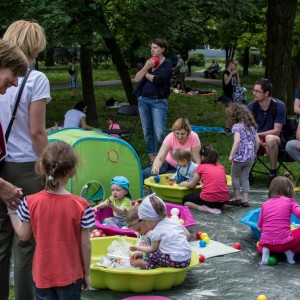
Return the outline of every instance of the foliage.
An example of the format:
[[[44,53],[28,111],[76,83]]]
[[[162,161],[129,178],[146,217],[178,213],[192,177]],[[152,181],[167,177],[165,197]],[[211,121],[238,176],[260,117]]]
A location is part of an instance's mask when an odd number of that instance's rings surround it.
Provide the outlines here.
[[[204,55],[205,54],[201,53],[197,52],[199,53],[194,53],[190,55],[188,61],[192,63],[192,65],[197,66],[205,66],[205,62]]]

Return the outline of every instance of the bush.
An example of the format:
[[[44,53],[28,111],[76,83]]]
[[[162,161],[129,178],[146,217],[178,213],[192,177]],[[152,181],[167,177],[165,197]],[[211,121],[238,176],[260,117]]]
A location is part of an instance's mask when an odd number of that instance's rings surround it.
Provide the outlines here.
[[[189,57],[188,61],[189,61],[193,64],[191,65],[198,66],[205,66],[205,61],[203,53],[194,53]]]

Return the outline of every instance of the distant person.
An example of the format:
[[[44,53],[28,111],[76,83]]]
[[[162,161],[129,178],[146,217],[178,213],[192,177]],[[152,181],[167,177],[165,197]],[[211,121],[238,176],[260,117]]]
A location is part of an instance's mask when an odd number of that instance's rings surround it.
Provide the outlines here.
[[[116,117],[113,115],[109,115],[108,120],[108,129],[110,130],[114,130],[112,129],[118,130],[120,129],[120,125],[116,121]],[[120,138],[119,137],[121,136],[117,134],[109,134],[112,136]]]
[[[300,218],[300,208],[298,203],[293,199],[294,189],[292,182],[287,178],[283,176],[279,176],[273,179],[269,187],[269,199],[265,202],[262,205],[257,224],[258,230],[262,232],[258,246],[258,250],[262,255],[261,264],[266,265],[268,264],[268,260],[270,256],[270,251],[279,252],[285,252],[288,264],[295,264],[294,255],[300,251],[300,228],[298,228],[291,230],[290,225],[292,213],[298,218]]]
[[[173,73],[177,75],[177,87],[178,89],[182,89],[181,86],[185,84],[185,65],[181,55],[179,54],[178,53],[177,58],[178,60],[176,65],[173,69]]]
[[[240,84],[240,80],[238,72],[238,61],[230,57],[227,61],[226,69],[223,74],[223,91],[222,100],[223,104],[229,104],[227,103],[233,102],[233,94],[235,91],[237,85]]]
[[[157,153],[161,146],[166,134],[166,125],[168,113],[168,99],[170,92],[170,81],[172,74],[172,66],[169,60],[166,59],[165,55],[168,49],[168,44],[164,39],[155,38],[151,44],[151,55],[158,57],[158,65],[155,65],[155,61],[152,59],[148,59],[143,67],[135,76],[135,82],[140,83],[136,93],[138,97],[138,106],[147,151],[151,164],[155,158]]]
[[[233,128],[231,130],[234,140],[229,157],[229,161],[231,164],[231,171],[232,185],[234,192],[234,198],[227,202],[226,204],[244,207],[249,207],[248,197],[250,188],[249,181],[249,174],[254,162],[257,151],[260,145],[260,141],[257,132],[257,125],[251,113],[244,104],[231,104],[226,108],[227,118],[229,121],[229,126]],[[240,186],[242,186],[242,198],[240,194]]]
[[[192,68],[192,60],[189,58],[187,61],[188,72],[187,75],[188,77],[191,76]]]
[[[64,119],[64,123],[63,127],[66,128],[82,128],[86,130],[90,130],[97,129],[86,124],[86,118],[87,106],[85,102],[81,101],[78,101],[72,109],[66,112]]]
[[[88,290],[90,286],[90,273],[91,245],[89,237],[89,230],[95,223],[93,212],[88,201],[81,197],[68,192],[65,187],[69,180],[75,176],[79,158],[71,146],[63,142],[55,142],[47,147],[36,164],[37,173],[43,176],[46,182],[45,189],[38,193],[26,196],[17,210],[7,210],[15,231],[21,241],[27,241],[33,233],[36,243],[36,247],[34,252],[32,272],[36,299],[81,299],[82,286]]]
[[[221,214],[221,209],[230,198],[229,190],[227,184],[225,167],[218,163],[218,153],[212,146],[207,145],[200,149],[201,162],[198,166],[192,180],[180,183],[179,186],[184,186],[188,188],[195,188],[201,180],[202,184],[201,192],[193,193],[187,195],[183,197],[182,204],[183,205],[201,212],[208,212],[214,214]]]
[[[286,110],[284,102],[274,98],[271,96],[272,90],[272,84],[268,79],[262,78],[255,82],[253,93],[254,101],[248,104],[248,108],[252,113],[258,126],[258,135],[261,141],[260,145],[259,154],[266,154],[270,161],[269,184],[277,175],[277,164],[279,148],[282,142],[280,136],[283,126],[286,122]]]
[[[211,65],[204,71],[204,77],[206,78],[210,78],[215,79],[216,77],[215,75],[220,73],[220,69],[219,65],[216,60],[213,60]]]
[[[69,66],[68,72],[69,74],[69,85],[72,93],[72,97],[74,98],[77,97],[77,87],[78,69],[78,61],[76,57],[73,57],[70,65]]]

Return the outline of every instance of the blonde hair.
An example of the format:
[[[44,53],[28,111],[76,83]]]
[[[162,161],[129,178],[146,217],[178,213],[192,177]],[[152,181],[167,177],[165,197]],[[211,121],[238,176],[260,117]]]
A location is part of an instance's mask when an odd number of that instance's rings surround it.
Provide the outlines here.
[[[192,159],[192,154],[190,150],[185,148],[178,148],[174,153],[174,155],[173,155],[176,161],[180,161],[187,160],[187,162],[190,162]]]
[[[291,180],[284,176],[276,176],[271,182],[269,188],[269,192],[268,194],[269,198],[277,198],[281,196],[285,196],[291,198],[293,197],[294,191],[294,187],[292,182],[291,181]]]
[[[129,210],[127,213],[126,218],[126,223],[128,227],[130,227],[134,224],[137,224],[139,222],[139,218],[138,214],[139,204],[141,204],[137,201]]]
[[[181,130],[183,129],[187,131],[189,136],[189,134],[190,134],[192,130],[188,119],[186,118],[181,118],[177,119],[174,123],[172,127],[172,130],[173,132],[177,130]]]
[[[11,70],[14,77],[17,76],[23,76],[27,73],[28,67],[28,62],[25,55],[24,54],[19,47],[14,44],[11,42],[0,39],[0,69],[2,69],[6,68]]]
[[[28,60],[35,60],[38,54],[45,49],[46,45],[46,38],[44,30],[37,22],[30,21],[24,20],[16,21],[9,26],[3,37],[4,40],[12,42],[21,48]]]
[[[252,126],[257,129],[259,127],[258,126],[255,120],[251,111],[243,104],[240,104],[234,103],[229,105],[226,109],[226,113],[229,124],[228,124],[230,127],[235,124],[238,123],[242,122],[248,129]]]
[[[73,177],[75,174],[77,165],[79,160],[79,156],[72,147],[68,144],[64,142],[59,141],[48,145],[36,163],[35,169],[38,174],[47,176],[46,185],[45,189],[49,191],[52,190],[57,190],[59,187],[59,180],[67,176]]]

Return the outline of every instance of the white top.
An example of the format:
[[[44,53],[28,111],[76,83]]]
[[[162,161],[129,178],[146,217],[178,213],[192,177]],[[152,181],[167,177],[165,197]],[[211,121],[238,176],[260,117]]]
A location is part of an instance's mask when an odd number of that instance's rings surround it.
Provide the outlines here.
[[[186,235],[180,223],[167,218],[160,221],[153,230],[149,231],[145,236],[152,241],[160,241],[159,246],[160,251],[165,254],[169,254],[171,259],[174,261],[183,261],[187,260],[191,258],[191,253],[192,253],[190,244],[188,243]]]
[[[80,121],[83,116],[85,116],[86,115],[82,112],[76,109],[72,109],[68,111],[67,111],[64,117],[64,128],[73,128],[71,127],[79,128],[80,126]]]
[[[41,72],[34,70],[32,70],[25,85],[17,111],[15,120],[10,133],[7,145],[7,155],[5,160],[11,162],[32,162],[37,160],[37,156],[32,144],[29,126],[29,106],[31,102],[37,101],[43,99],[47,99],[47,103],[51,102],[50,91],[50,85],[46,76]],[[23,77],[18,77],[18,87],[11,87],[7,89],[6,94],[0,96],[0,118],[4,131],[6,131],[14,109],[17,92],[23,81]]]

